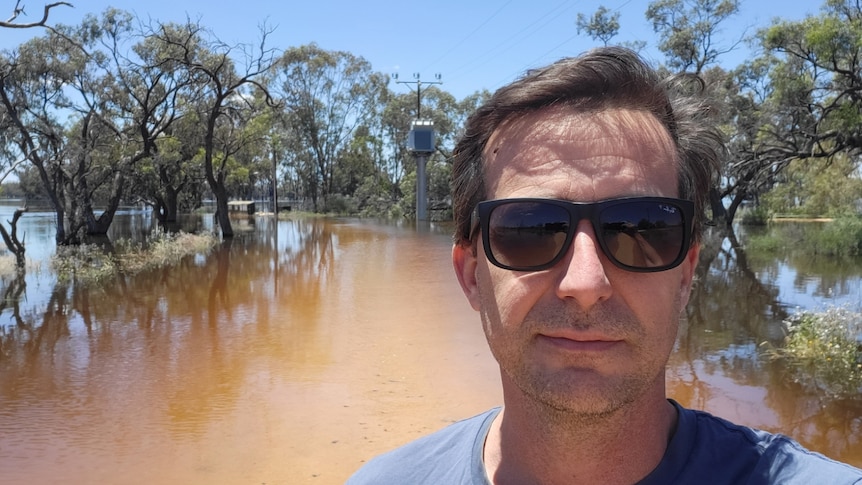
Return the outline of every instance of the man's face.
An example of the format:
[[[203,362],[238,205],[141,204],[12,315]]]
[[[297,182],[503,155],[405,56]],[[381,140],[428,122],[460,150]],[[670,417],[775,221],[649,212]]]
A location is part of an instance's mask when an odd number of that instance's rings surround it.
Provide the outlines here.
[[[453,260],[459,280],[472,306],[480,312],[488,343],[502,370],[504,396],[520,396],[562,410],[586,416],[606,414],[648,395],[664,399],[664,368],[675,341],[680,313],[687,302],[699,248],[693,247],[679,267],[656,273],[633,273],[614,266],[600,250],[590,222],[580,221],[575,239],[562,260],[549,270],[521,272],[502,269],[489,263],[479,242],[474,247],[454,247]],[[677,174],[674,146],[669,134],[652,115],[640,111],[616,110],[578,115],[560,107],[533,113],[500,127],[491,137],[485,151],[486,186],[488,199],[523,197],[557,198],[584,203],[622,197],[641,196],[677,197]]]

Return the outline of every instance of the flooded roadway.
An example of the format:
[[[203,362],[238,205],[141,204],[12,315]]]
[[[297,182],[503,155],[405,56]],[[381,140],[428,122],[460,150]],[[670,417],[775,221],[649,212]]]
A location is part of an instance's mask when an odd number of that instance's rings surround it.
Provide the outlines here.
[[[484,341],[479,320],[462,295],[451,268],[449,227],[398,226],[351,220],[313,220],[275,221],[259,218],[232,242],[210,256],[187,259],[180,267],[117,280],[99,289],[57,285],[45,271],[29,275],[23,289],[6,280],[4,291],[22,291],[25,296],[17,305],[4,304],[0,329],[0,483],[213,483],[340,484],[369,457],[500,403],[498,371]],[[730,285],[702,280],[693,301],[700,310],[691,312],[669,366],[669,394],[685,405],[701,408],[738,422],[785,433],[826,454],[862,467],[862,401],[834,401],[800,391],[755,350],[760,340],[770,337],[769,304],[740,295],[752,313],[736,324],[721,315]]]

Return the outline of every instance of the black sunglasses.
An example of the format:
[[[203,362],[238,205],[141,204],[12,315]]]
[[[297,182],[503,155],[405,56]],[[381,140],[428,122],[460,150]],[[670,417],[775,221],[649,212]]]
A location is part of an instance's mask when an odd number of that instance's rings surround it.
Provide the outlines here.
[[[492,264],[505,269],[517,271],[539,271],[553,267],[564,256],[573,240],[580,220],[585,218],[591,222],[601,249],[614,265],[625,270],[636,272],[658,272],[676,267],[683,261],[691,243],[694,206],[691,201],[672,198],[654,197],[635,197],[608,200],[592,203],[579,203],[556,199],[526,198],[499,199],[480,202],[475,212],[482,235],[484,251]]]

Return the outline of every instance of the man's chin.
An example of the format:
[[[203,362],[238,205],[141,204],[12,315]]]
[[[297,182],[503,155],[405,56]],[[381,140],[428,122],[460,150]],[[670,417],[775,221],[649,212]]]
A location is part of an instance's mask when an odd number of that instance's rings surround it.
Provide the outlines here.
[[[593,420],[611,416],[627,405],[635,401],[638,395],[643,393],[645,389],[643,380],[632,378],[616,378],[601,374],[593,370],[585,370],[575,371],[568,369],[562,372],[556,372],[551,375],[534,376],[515,380],[525,398],[546,409],[550,412],[566,414],[570,420],[578,417]]]

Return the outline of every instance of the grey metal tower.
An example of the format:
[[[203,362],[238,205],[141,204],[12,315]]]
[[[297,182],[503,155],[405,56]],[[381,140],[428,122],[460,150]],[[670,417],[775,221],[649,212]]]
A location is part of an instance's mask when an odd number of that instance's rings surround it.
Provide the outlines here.
[[[415,81],[397,81],[397,74],[393,76],[399,84],[415,84],[417,96],[417,118],[411,124],[411,128],[408,137],[408,148],[414,155],[417,161],[416,194],[416,220],[421,221],[428,220],[427,207],[427,178],[426,167],[428,158],[435,150],[435,135],[432,120],[422,120],[421,115],[421,89],[422,83],[419,73],[414,73]],[[435,74],[437,81],[425,82],[425,84],[442,84],[440,74]]]

